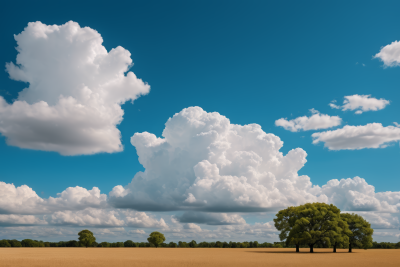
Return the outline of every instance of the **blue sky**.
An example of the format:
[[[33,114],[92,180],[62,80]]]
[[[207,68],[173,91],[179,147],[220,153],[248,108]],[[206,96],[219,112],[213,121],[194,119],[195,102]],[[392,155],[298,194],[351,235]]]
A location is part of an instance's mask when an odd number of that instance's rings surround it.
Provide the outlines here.
[[[124,151],[110,153],[102,152],[89,155],[61,155],[57,152],[28,149],[7,145],[4,132],[0,138],[0,181],[17,186],[27,185],[43,199],[54,197],[68,187],[99,188],[103,194],[108,194],[117,185],[127,186],[135,175],[145,168],[139,163],[137,152],[129,140],[135,133],[150,132],[160,138],[168,119],[185,108],[197,106],[208,112],[217,112],[229,119],[231,124],[244,125],[254,123],[260,125],[263,131],[278,136],[284,143],[280,151],[285,155],[292,149],[301,148],[307,153],[307,163],[297,174],[309,176],[313,185],[322,186],[333,179],[361,177],[378,192],[399,191],[400,185],[398,166],[400,155],[399,141],[391,142],[386,148],[367,148],[356,150],[328,150],[323,143],[313,144],[311,135],[316,132],[339,129],[346,125],[362,126],[371,123],[380,123],[385,127],[400,121],[399,67],[385,67],[381,59],[373,57],[385,46],[399,39],[400,18],[397,13],[400,4],[396,1],[307,1],[303,2],[293,1],[276,2],[258,1],[132,1],[109,3],[94,1],[69,1],[67,5],[58,6],[49,1],[13,3],[9,0],[1,12],[2,35],[0,63],[16,62],[17,44],[12,35],[22,32],[29,22],[39,21],[47,25],[61,25],[73,21],[97,31],[104,40],[103,45],[108,51],[119,46],[129,51],[134,65],[129,69],[150,86],[150,92],[120,106],[124,111],[123,120],[118,126]],[[292,132],[274,124],[280,118],[294,119],[301,116],[310,116],[312,107],[322,114],[343,118],[340,126],[326,129]],[[344,96],[369,95],[373,98],[389,100],[390,104],[378,111],[368,111],[358,114],[351,110],[332,109],[328,104],[335,99],[338,106],[343,103]],[[18,97],[18,93],[30,84],[10,79],[8,72],[0,72],[0,95],[11,105]],[[240,213],[249,224],[271,220],[274,214]],[[179,215],[182,211],[163,213],[146,211],[159,220],[164,216]],[[399,227],[398,219],[394,213],[391,226],[391,231]],[[59,235],[42,238],[60,240]],[[264,238],[272,240],[277,237],[272,235]]]

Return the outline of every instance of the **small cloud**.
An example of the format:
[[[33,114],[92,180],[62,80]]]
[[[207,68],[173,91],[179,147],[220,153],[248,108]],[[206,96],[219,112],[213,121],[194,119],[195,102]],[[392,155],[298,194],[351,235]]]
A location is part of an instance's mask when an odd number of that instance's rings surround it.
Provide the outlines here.
[[[337,101],[335,100],[328,104],[331,108],[336,109],[342,109],[342,111],[351,110],[355,110],[355,114],[362,114],[363,112],[370,111],[375,111],[384,109],[386,106],[390,104],[390,101],[383,99],[384,98],[379,99],[375,98],[370,95],[362,95],[354,94],[356,95],[346,96],[344,98],[343,104],[342,106],[334,104]]]

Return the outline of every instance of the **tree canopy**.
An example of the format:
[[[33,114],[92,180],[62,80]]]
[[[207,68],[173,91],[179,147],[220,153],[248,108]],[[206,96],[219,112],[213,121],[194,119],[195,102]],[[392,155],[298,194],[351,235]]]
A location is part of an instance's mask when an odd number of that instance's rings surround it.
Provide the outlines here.
[[[296,245],[296,252],[299,252],[299,244],[307,244],[310,248],[310,252],[313,252],[314,246],[318,243],[328,247],[333,246],[333,251],[336,252],[336,246],[344,246],[350,243],[360,246],[360,244],[368,244],[372,245],[372,233],[367,237],[370,232],[366,229],[370,226],[365,220],[361,221],[359,217],[352,219],[358,222],[353,224],[353,229],[358,229],[357,235],[353,233],[348,224],[351,220],[341,214],[339,209],[335,206],[331,204],[321,203],[308,203],[295,207],[289,207],[278,212],[274,220],[275,226],[280,232],[279,236],[281,241],[285,241],[286,246],[292,245]],[[367,226],[364,222],[368,224]]]
[[[150,234],[148,239],[147,239],[149,243],[153,244],[156,248],[167,239],[165,237],[162,233],[155,231]]]
[[[79,237],[79,242],[87,248],[88,247],[92,245],[96,240],[96,239],[91,231],[87,230],[83,230],[78,233]]]
[[[297,212],[296,211],[296,207],[289,207],[280,211],[276,215],[277,218],[274,219],[274,224],[277,230],[280,231],[279,237],[281,241],[286,241],[286,245],[292,245],[292,244],[296,245],[296,252],[299,252],[299,247],[300,241],[295,242],[295,240],[293,236],[292,235],[289,239],[289,235],[295,225],[296,221],[297,220],[299,216]]]
[[[347,223],[350,233],[348,234],[349,242],[349,252],[352,252],[352,247],[355,246],[364,248],[368,248],[372,247],[373,243],[372,237],[373,231],[369,222],[367,222],[361,215],[344,213],[340,217]]]

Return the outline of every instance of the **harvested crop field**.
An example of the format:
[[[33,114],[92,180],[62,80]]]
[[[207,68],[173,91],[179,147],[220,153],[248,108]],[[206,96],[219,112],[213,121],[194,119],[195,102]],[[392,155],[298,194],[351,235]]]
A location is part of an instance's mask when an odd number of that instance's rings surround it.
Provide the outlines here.
[[[347,250],[338,250],[338,253],[332,253],[330,249],[316,249],[314,254],[308,253],[308,249],[301,249],[301,253],[294,253],[294,249],[268,249],[264,248],[252,249],[184,248],[62,248],[0,248],[0,266],[16,266],[20,267],[45,266],[57,267],[62,266],[88,266],[105,267],[116,266],[120,267],[129,266],[141,266],[145,267],[164,266],[172,267],[187,266],[267,266],[294,266],[299,267],[308,266],[350,266],[354,267],[361,266],[400,266],[400,251],[387,249],[356,250],[352,253],[347,253]]]

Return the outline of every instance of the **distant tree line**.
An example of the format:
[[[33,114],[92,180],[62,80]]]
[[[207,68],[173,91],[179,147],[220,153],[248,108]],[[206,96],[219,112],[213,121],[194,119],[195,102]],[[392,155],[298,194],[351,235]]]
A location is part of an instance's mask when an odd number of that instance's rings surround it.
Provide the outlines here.
[[[283,210],[279,211],[274,220],[275,226],[280,233],[279,236],[281,242],[274,242],[274,244],[266,242],[261,244],[256,241],[244,242],[202,242],[198,243],[194,240],[187,242],[184,241],[165,243],[166,238],[161,232],[152,232],[146,242],[133,242],[131,239],[124,242],[116,242],[112,243],[106,242],[97,243],[96,239],[91,231],[87,230],[83,230],[78,233],[79,237],[79,241],[73,240],[65,242],[46,242],[28,239],[20,241],[16,240],[0,240],[0,247],[136,247],[205,248],[272,248],[295,247],[298,253],[300,247],[309,247],[312,253],[314,247],[328,248],[332,247],[335,253],[337,248],[349,248],[349,253],[354,248],[400,248],[400,242],[396,243],[383,242],[381,243],[373,242],[372,238],[373,230],[368,222],[363,218],[356,214],[341,213],[339,209],[332,204],[318,203],[309,203],[295,207],[289,207]]]
[[[158,247],[181,248],[295,248],[295,245],[286,246],[285,242],[281,242],[267,243],[269,242],[260,243],[256,241],[234,242],[223,242],[219,241],[213,242],[205,242],[205,241],[198,243],[193,240],[189,242],[180,241],[177,243],[173,242],[165,243],[161,243]],[[0,247],[86,247],[75,240],[54,242],[46,242],[39,240],[24,239],[23,241],[3,239],[5,240],[0,240]],[[106,247],[110,248],[123,247],[155,247],[154,245],[148,242],[133,242],[131,239],[124,242],[104,242],[98,243],[94,242],[90,247]],[[373,242],[372,249],[400,249],[400,242],[396,243],[386,242]],[[327,247],[319,244],[314,247],[318,248]],[[302,245],[303,249],[308,246]]]

